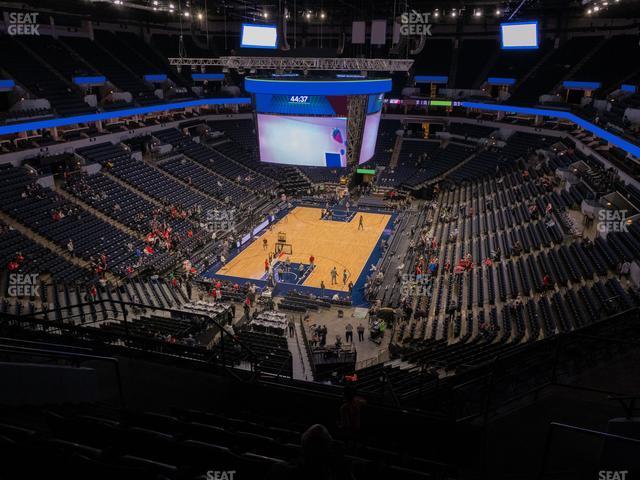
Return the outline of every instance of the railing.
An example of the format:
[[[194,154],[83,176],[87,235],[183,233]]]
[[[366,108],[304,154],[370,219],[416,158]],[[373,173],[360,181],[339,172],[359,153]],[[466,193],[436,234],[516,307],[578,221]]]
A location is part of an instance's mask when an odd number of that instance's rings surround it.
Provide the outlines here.
[[[382,363],[382,358],[385,352],[383,351],[378,351],[376,355],[373,357],[360,361],[356,362],[356,371],[381,363]]]
[[[315,367],[313,359],[313,355],[311,353],[311,348],[310,348],[306,332],[306,329],[302,318],[300,318],[299,323],[301,330],[302,334],[302,338],[305,349],[310,366],[312,376],[315,372]]]
[[[298,332],[294,324],[294,336],[296,343],[299,356],[302,369],[302,372],[306,380],[306,369],[304,360],[301,347],[300,348],[300,343],[301,339],[298,336]],[[304,330],[304,326],[302,318],[299,319],[299,320],[302,330]]]
[[[543,480],[546,476],[549,459],[552,450],[551,446],[554,435],[558,431],[570,432],[575,434],[599,438],[606,441],[626,444],[635,448],[636,453],[640,453],[640,440],[623,436],[570,425],[552,422],[549,426],[544,446],[543,454],[540,465],[540,471],[538,476],[539,480]],[[558,449],[553,449],[554,453],[558,455]],[[618,478],[608,476],[605,478]],[[583,459],[587,460],[586,455]]]
[[[151,307],[145,304],[130,302],[126,302],[114,299],[100,299],[93,302],[86,302],[34,312],[18,316],[7,314],[0,314],[0,326],[4,323],[22,328],[27,327],[48,333],[60,335],[67,334],[77,339],[87,339],[110,345],[122,345],[129,348],[134,348],[156,353],[181,357],[205,362],[211,364],[220,364],[226,370],[228,365],[225,339],[240,346],[248,358],[251,364],[251,371],[255,376],[258,372],[258,358],[251,348],[239,339],[229,334],[222,324],[212,316],[163,307]],[[167,312],[173,314],[195,318],[205,319],[218,327],[221,331],[220,348],[212,353],[206,349],[176,344],[172,344],[151,338],[134,336],[129,333],[128,307],[133,308],[150,309]],[[69,325],[59,321],[42,319],[36,317],[56,312],[60,313],[71,308],[81,308],[94,305],[111,304],[120,305],[123,316],[122,322],[125,330],[125,334],[114,333],[94,328],[86,328],[76,325]],[[219,363],[217,357],[218,352],[221,358]]]
[[[479,417],[485,417],[491,412],[529,396],[536,395],[542,390],[551,386],[556,386],[579,390],[587,390],[614,395],[626,395],[632,392],[614,392],[561,382],[562,367],[570,363],[576,356],[571,350],[584,351],[579,345],[596,343],[600,345],[609,343],[634,347],[640,346],[640,342],[623,338],[628,336],[628,329],[637,329],[635,321],[639,310],[635,308],[611,316],[582,330],[589,332],[606,325],[607,333],[617,334],[621,338],[614,338],[576,331],[556,335],[510,351],[503,355],[499,355],[484,364],[474,367],[479,374],[484,367],[486,373],[475,377],[466,382],[453,386],[451,390],[450,415],[458,422],[468,421]],[[494,398],[498,385],[506,385],[514,392],[510,397],[498,399]],[[531,385],[520,391],[516,391],[520,380],[524,380],[523,384]],[[464,411],[456,410],[464,406]]]
[[[634,418],[636,411],[640,409],[640,407],[636,407],[636,401],[640,399],[640,395],[610,395],[609,400],[617,401],[623,409],[625,413],[625,418],[629,419]]]
[[[28,347],[24,346],[7,344],[7,341],[0,344],[0,352],[6,354],[33,357],[42,357],[49,358],[66,359],[78,364],[87,361],[99,361],[109,363],[113,365],[116,378],[116,382],[120,407],[125,408],[126,404],[122,384],[119,362],[117,358],[94,355],[86,353],[69,352],[48,348],[35,348],[36,344],[51,347],[58,347],[62,345],[51,344],[44,342],[25,342],[33,346]]]

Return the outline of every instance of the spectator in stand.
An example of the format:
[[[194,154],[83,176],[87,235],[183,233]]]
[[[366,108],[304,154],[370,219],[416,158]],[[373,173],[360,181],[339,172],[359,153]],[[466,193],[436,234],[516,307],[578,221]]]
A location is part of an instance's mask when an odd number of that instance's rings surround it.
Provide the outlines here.
[[[631,263],[626,260],[620,264],[618,270],[622,278],[628,279],[630,275]]]
[[[360,436],[361,430],[361,413],[362,409],[366,404],[366,400],[357,394],[355,388],[350,385],[344,386],[344,401],[340,408],[340,420],[339,424],[347,439],[351,441],[357,442]]]
[[[247,321],[250,317],[250,309],[251,301],[249,297],[248,296],[245,298],[244,305],[244,315]]]
[[[267,480],[297,480],[301,479],[316,480],[354,480],[349,468],[340,453],[335,451],[333,439],[324,425],[317,424],[310,427],[302,434],[301,445],[302,457],[293,465],[285,465],[279,464],[273,467],[267,476]]]

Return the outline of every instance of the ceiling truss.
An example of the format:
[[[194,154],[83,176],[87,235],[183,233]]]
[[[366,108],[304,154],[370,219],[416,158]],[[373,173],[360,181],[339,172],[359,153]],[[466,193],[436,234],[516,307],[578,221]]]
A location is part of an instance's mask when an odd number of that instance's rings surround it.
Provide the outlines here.
[[[316,58],[294,57],[258,57],[236,56],[226,56],[217,58],[189,58],[185,57],[169,58],[170,65],[177,66],[216,66],[229,69],[240,70],[270,70],[281,71],[300,70],[304,71],[321,70],[330,71],[405,72],[410,69],[414,61],[410,59],[379,59],[357,58]]]

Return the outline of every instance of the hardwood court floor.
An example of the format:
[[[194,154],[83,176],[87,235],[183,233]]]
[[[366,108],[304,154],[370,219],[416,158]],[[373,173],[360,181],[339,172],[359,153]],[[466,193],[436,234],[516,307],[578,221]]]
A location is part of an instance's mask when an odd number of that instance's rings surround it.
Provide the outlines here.
[[[315,257],[315,268],[303,285],[319,288],[323,279],[327,289],[347,291],[349,281],[355,283],[390,219],[390,215],[373,213],[360,212],[349,222],[320,220],[321,209],[306,207],[296,207],[244,250],[215,273],[222,275],[255,279],[260,279],[264,273],[264,262],[269,252],[273,252],[278,232],[286,232],[287,243],[291,244],[293,253],[290,257],[291,262],[308,264],[311,254]],[[338,285],[331,285],[330,271],[335,266],[338,271]],[[344,286],[342,282],[343,269],[347,270],[349,276]],[[363,216],[364,230],[358,230],[359,215]],[[268,250],[263,250],[263,238],[268,239]],[[285,260],[286,255],[282,255],[281,260]]]

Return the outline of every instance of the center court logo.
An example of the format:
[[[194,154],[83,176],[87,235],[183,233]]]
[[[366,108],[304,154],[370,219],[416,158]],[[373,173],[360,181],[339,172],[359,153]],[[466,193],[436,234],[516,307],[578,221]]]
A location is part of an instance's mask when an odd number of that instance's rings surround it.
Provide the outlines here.
[[[9,283],[7,291],[9,296],[18,297],[39,297],[38,279],[40,275],[33,273],[29,274],[15,273],[11,273],[9,277]]]
[[[421,13],[413,9],[411,12],[405,12],[400,15],[400,34],[405,36],[416,35],[423,35],[430,36],[432,35],[431,28],[432,25],[429,23],[430,13],[425,12]]]
[[[8,12],[8,19],[7,34],[11,36],[40,36],[38,18],[39,13],[35,12],[26,13],[22,12]]]

